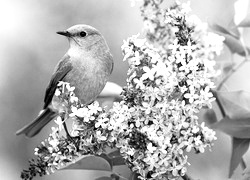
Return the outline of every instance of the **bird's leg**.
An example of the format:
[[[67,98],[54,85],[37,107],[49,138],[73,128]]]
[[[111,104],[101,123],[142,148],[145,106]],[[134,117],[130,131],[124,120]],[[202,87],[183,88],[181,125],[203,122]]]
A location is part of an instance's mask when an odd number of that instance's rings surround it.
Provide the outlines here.
[[[79,137],[72,137],[69,132],[67,128],[67,126],[65,120],[66,116],[65,118],[65,114],[61,115],[62,120],[63,124],[62,122],[67,138],[70,142],[74,143],[75,147],[76,147],[77,151],[79,151],[77,143],[78,143]]]
[[[65,120],[65,113],[63,113],[61,117],[62,119],[63,125],[67,138],[72,141],[73,139],[69,133],[68,128],[67,130],[67,126]]]
[[[71,140],[72,140],[72,138],[68,131],[65,121],[63,122],[63,126],[65,130],[67,137],[68,138]]]
[[[79,149],[77,145],[77,143],[79,139],[79,137],[73,137],[70,135],[65,122],[64,120],[63,125],[68,139],[75,144],[77,151],[79,151]]]

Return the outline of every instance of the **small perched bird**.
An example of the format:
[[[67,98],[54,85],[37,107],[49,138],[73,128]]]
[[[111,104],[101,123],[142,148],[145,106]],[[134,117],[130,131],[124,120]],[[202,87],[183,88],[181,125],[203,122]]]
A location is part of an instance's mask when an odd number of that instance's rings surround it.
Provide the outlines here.
[[[76,95],[81,101],[81,103],[86,105],[94,101],[103,89],[113,69],[113,59],[108,46],[104,38],[98,30],[88,25],[81,24],[83,25],[76,25],[71,27],[65,31],[60,31],[56,33],[67,37],[69,41],[70,46],[66,54],[64,55],[55,68],[54,72],[46,90],[43,109],[42,113],[33,121],[16,132],[17,135],[24,134],[28,137],[32,137],[39,133],[42,128],[59,114],[51,105],[53,97],[59,81],[62,81],[70,83],[70,85],[75,87],[74,91]]]

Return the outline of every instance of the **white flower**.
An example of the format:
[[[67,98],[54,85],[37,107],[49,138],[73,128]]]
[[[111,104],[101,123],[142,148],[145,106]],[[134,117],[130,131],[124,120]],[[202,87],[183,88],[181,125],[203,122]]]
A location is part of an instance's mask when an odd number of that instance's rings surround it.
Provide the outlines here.
[[[187,62],[186,61],[186,55],[185,50],[182,46],[180,49],[180,51],[177,51],[175,55],[176,61],[176,63],[181,63],[182,66],[186,66]]]
[[[190,92],[189,93],[185,93],[184,97],[188,99],[189,99],[189,103],[191,103],[191,104],[199,97],[198,94],[196,94],[194,86],[189,86],[189,90]]]
[[[39,155],[39,148],[35,148],[34,151],[34,153],[35,155]]]
[[[102,111],[102,108],[100,107],[98,102],[96,101],[95,100],[92,104],[88,105],[90,115],[91,113],[92,115]]]
[[[101,131],[96,131],[96,135],[97,139],[99,139],[101,141],[106,141],[107,140],[106,136],[102,136],[102,135]]]
[[[89,112],[88,108],[85,107],[77,109],[75,115],[81,118],[85,117],[89,117],[90,116],[90,112]]]
[[[52,132],[50,140],[49,138],[49,143],[52,147],[53,148],[57,148],[58,144],[59,144],[58,135],[58,130],[60,129],[53,127],[52,128]]]
[[[95,124],[96,129],[97,128],[102,127],[104,129],[106,129],[108,126],[109,119],[105,117],[103,118],[98,118],[96,123]]]
[[[63,86],[66,82],[60,81],[59,81],[57,85],[57,87]]]
[[[59,96],[61,93],[59,89],[56,89],[55,93],[54,94],[55,96]]]
[[[197,47],[196,46],[191,44],[190,39],[187,43],[187,45],[182,47],[188,55],[191,55],[193,50]]]
[[[147,148],[150,153],[152,153],[158,148],[154,146],[153,147],[152,143],[148,143]]]
[[[74,96],[70,96],[70,101],[71,103],[78,102],[79,98],[78,100],[78,97]]]
[[[65,84],[67,89],[69,92],[73,92],[75,89],[75,87],[74,86],[70,86],[70,85],[71,84],[67,83]]]
[[[59,130],[60,132],[63,128],[63,124],[65,122],[61,120],[63,119],[59,116],[54,120],[57,125],[58,125]]]
[[[141,79],[134,78],[133,80],[136,85],[135,88],[138,89],[144,89],[145,87],[145,86],[142,79],[140,78]]]
[[[174,42],[167,47],[172,50],[172,54],[175,54],[180,46],[178,43],[178,39],[176,37],[174,41]]]
[[[149,79],[153,81],[155,77],[154,76],[156,72],[156,69],[152,68],[151,70],[149,67],[145,66],[144,65],[143,70],[145,73],[144,72],[141,78],[141,80],[144,80]]]
[[[158,61],[156,66],[153,67],[155,72],[156,72],[155,76],[157,77],[159,76],[163,76],[163,78],[168,78],[170,75],[169,69],[165,66],[167,65],[161,61]]]

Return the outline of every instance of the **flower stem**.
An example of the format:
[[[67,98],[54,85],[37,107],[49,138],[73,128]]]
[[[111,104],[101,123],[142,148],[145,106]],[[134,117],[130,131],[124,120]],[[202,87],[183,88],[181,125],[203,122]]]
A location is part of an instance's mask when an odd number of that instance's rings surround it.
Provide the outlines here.
[[[217,104],[221,112],[223,119],[226,115],[226,113],[222,104],[219,98],[218,97],[217,92],[213,90],[213,92],[212,90],[213,95],[216,99]]]

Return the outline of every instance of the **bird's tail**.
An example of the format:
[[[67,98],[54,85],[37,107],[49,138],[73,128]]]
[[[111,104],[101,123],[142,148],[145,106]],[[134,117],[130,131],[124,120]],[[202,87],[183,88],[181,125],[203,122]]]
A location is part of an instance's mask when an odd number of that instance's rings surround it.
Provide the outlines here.
[[[36,119],[22,128],[16,132],[16,135],[24,134],[28,137],[32,137],[39,133],[41,129],[55,117],[56,117],[56,113],[51,110],[50,108],[46,108]]]

